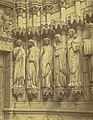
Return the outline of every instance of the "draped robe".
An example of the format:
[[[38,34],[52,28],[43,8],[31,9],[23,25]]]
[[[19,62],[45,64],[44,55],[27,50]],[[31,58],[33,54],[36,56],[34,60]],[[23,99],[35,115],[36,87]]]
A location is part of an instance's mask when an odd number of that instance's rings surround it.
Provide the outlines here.
[[[36,47],[34,46],[30,48],[28,52],[27,61],[27,75],[28,83],[27,81],[28,86],[27,84],[28,87],[36,88],[38,84],[38,79],[39,75],[38,77],[39,67],[39,49]]]
[[[15,85],[19,85],[20,78],[21,79],[25,80],[23,79],[25,79],[25,50],[21,47],[23,46],[14,48],[13,54],[14,60],[14,83]],[[24,82],[23,81],[23,83],[24,83]]]
[[[66,67],[66,48],[61,44],[63,43],[59,43],[56,47],[54,55],[55,55],[54,60],[54,71],[55,75],[54,73],[55,79],[55,86],[59,87],[62,86],[66,86],[66,70],[67,72]]]
[[[49,45],[47,46],[42,47],[41,52],[42,55],[43,53],[41,61],[41,72],[42,70],[41,74],[42,72],[42,78],[43,82],[42,83],[42,87],[51,87],[52,85],[52,70],[53,56],[53,48]]]
[[[69,85],[72,86],[79,86],[81,84],[80,79],[80,61],[79,63],[80,55],[80,50],[79,39],[78,38],[74,39],[75,38],[70,38],[68,41],[68,57],[69,69],[70,81]]]

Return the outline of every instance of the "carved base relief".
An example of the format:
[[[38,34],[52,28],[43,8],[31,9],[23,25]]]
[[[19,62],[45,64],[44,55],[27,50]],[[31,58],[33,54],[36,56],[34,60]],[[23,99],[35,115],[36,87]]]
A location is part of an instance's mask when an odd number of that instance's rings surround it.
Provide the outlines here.
[[[63,101],[67,101],[68,100],[68,96],[69,92],[68,88],[64,87],[66,88],[62,87],[56,87],[54,91],[54,101],[59,101],[59,102]]]
[[[28,115],[19,114],[15,114],[13,117],[14,120],[92,120],[93,118],[92,116],[88,116],[76,115],[63,115],[65,114],[58,115],[54,114],[56,115],[49,114],[45,114],[37,115],[36,114],[34,115],[26,114]],[[9,119],[4,119],[7,120]],[[11,120],[12,120],[12,119],[11,118]]]

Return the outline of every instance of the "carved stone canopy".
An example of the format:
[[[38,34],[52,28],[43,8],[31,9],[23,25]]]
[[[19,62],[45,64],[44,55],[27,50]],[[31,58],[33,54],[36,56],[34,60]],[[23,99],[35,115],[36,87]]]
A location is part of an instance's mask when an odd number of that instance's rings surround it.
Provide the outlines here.
[[[60,7],[66,7],[67,3],[68,5],[68,0],[59,0],[59,3]]]
[[[43,6],[44,9],[47,14],[50,14],[52,12],[53,6],[51,5],[50,5]]]
[[[31,6],[29,10],[30,10],[30,11],[33,15],[37,15],[38,14],[38,10],[41,9],[37,6]]]
[[[25,11],[25,9],[20,7],[21,8],[17,8],[16,11],[18,15],[23,15],[23,14]]]

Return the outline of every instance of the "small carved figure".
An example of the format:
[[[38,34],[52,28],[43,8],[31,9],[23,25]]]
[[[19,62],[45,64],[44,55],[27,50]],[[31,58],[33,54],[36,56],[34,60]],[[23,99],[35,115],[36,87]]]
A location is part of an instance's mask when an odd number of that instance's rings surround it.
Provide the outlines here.
[[[4,32],[6,32],[7,34],[11,34],[12,27],[15,25],[12,25],[16,22],[15,21],[12,15],[12,11],[13,13],[12,9],[8,8],[6,8],[2,17],[3,19],[3,24]],[[10,35],[9,36],[10,39]],[[8,31],[9,32],[7,32],[7,31]]]
[[[69,32],[70,39],[68,41],[68,57],[69,69],[70,81],[69,86],[76,86],[74,87],[78,86],[77,87],[81,86],[80,75],[80,65],[79,61],[80,57],[80,47],[79,40],[76,34],[75,35],[75,31],[72,29],[70,29]]]
[[[55,36],[55,46],[54,61],[54,67],[55,75],[54,73],[55,77],[55,86],[59,87],[66,86],[66,48],[62,42],[61,38],[62,40],[61,35],[57,34]]]
[[[37,88],[38,84],[38,79],[39,75],[38,77],[39,69],[39,51],[38,47],[35,46],[35,44],[34,40],[30,39],[28,44],[28,48],[27,61],[27,79],[28,79],[27,83],[27,87],[36,88]]]
[[[49,38],[45,38],[43,44],[44,42],[44,45],[41,50],[41,69],[42,73],[41,71],[42,75],[42,81],[43,79],[42,83],[42,87],[48,87],[48,88],[52,87],[52,70],[53,56],[53,49],[51,45],[50,44],[50,39]]]
[[[24,86],[25,74],[25,50],[23,49],[22,42],[19,38],[16,42],[16,47],[15,47],[13,52],[14,64],[14,87],[23,86]]]

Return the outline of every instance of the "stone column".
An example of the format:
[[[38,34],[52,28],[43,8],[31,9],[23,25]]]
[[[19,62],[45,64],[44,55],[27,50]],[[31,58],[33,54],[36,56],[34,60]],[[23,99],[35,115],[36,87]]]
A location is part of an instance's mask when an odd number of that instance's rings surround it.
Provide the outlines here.
[[[40,11],[40,24],[43,24],[43,16],[44,18],[43,13],[43,8],[41,8]]]
[[[46,22],[47,24],[51,24],[51,14],[52,6],[51,5],[47,5],[44,7],[46,14]]]
[[[80,1],[81,0],[75,0],[76,13],[77,16],[81,16],[81,5],[79,4],[81,4]]]
[[[18,27],[22,27],[21,28],[25,26],[25,21],[23,20],[26,20],[22,17],[25,15],[25,12],[23,8],[19,8],[17,9],[18,17]]]
[[[60,4],[61,10],[61,21],[66,22],[66,2],[64,2],[61,0]]]
[[[37,23],[38,15],[37,17],[38,13],[38,7],[34,6],[32,6],[32,13],[33,17],[32,15],[33,19],[33,23],[32,21],[34,27],[37,27]]]

